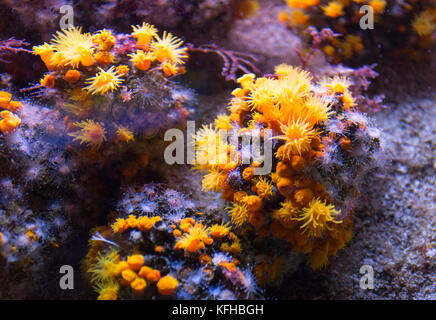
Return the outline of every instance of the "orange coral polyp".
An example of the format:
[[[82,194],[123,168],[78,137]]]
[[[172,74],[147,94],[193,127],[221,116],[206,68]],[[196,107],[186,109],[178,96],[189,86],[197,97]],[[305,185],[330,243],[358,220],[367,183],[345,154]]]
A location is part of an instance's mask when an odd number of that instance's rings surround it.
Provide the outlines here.
[[[21,123],[21,119],[20,118],[9,111],[5,110],[5,111],[0,112],[0,117],[2,118],[0,121],[0,132],[1,130],[3,134],[9,134],[15,131]]]
[[[324,12],[325,15],[330,18],[336,18],[340,16],[344,15],[343,7],[342,3],[341,3],[337,1],[331,1],[325,6],[323,6],[321,7]]]
[[[160,294],[165,295],[169,295],[173,294],[176,289],[178,285],[178,283],[177,279],[176,279],[170,275],[166,275],[159,280],[156,286]]]
[[[49,70],[54,70],[56,66],[52,61],[53,56],[55,51],[54,46],[46,43],[42,45],[33,47],[33,54],[39,55],[41,59]]]
[[[182,47],[183,41],[174,36],[170,33],[164,32],[162,38],[158,36],[155,36],[155,41],[151,45],[153,51],[155,55],[157,60],[162,63],[166,60],[172,63],[179,64],[183,64],[184,60],[188,58],[187,49],[188,48]]]
[[[256,184],[256,192],[260,199],[269,199],[273,194],[273,186],[271,182],[266,180],[265,178],[260,178],[260,179]]]
[[[104,51],[100,51],[95,54],[95,59],[97,63],[104,66],[108,66],[110,64],[114,61],[114,57],[110,52]]]
[[[93,94],[101,94],[103,95],[118,88],[123,81],[119,74],[115,72],[114,66],[113,66],[107,70],[104,70],[98,67],[99,71],[94,77],[92,77],[86,80],[86,83],[89,84],[86,88],[83,88]]]
[[[55,82],[55,77],[52,75],[50,74],[48,74],[44,76],[40,81],[41,86],[48,88],[54,88]]]
[[[92,53],[87,51],[84,51],[80,53],[80,62],[84,67],[88,67],[94,65],[95,63],[95,61]]]
[[[142,71],[145,71],[149,69],[151,65],[151,62],[155,60],[155,56],[151,53],[149,52],[145,53],[145,52],[141,50],[137,50],[136,53],[129,54],[128,56],[132,58],[129,60],[133,63],[136,68]]]
[[[159,281],[160,277],[161,277],[160,272],[159,270],[154,269],[147,272],[146,278],[147,280],[148,281],[152,283],[155,283]]]
[[[109,30],[104,29],[99,31],[94,35],[92,40],[95,44],[99,45],[99,49],[105,51],[106,51],[110,50],[113,46],[115,44],[116,40],[111,31]]]
[[[242,199],[241,200],[242,203],[246,205],[247,209],[250,211],[259,211],[262,207],[262,200],[260,197],[253,195],[249,196],[247,196]]]
[[[119,75],[126,76],[128,74],[129,70],[128,66],[124,65],[121,65],[117,66],[115,70],[116,70],[116,73],[121,74]]]
[[[294,198],[296,202],[303,205],[307,205],[312,199],[313,198],[313,194],[312,190],[308,188],[298,190],[294,195]]]
[[[169,77],[177,74],[179,71],[178,67],[173,63],[168,62],[164,62],[163,64],[162,62],[162,70],[167,77]]]
[[[307,232],[310,236],[320,238],[324,232],[331,229],[330,223],[342,223],[342,221],[336,221],[335,217],[339,215],[339,212],[335,210],[334,206],[323,201],[318,198],[313,198],[315,199],[311,200],[308,207],[303,209],[300,217],[296,218],[296,220],[305,222],[300,228]]]
[[[146,281],[142,278],[140,278],[138,277],[130,283],[130,285],[133,290],[136,294],[138,294],[142,293],[145,289],[147,285]]]
[[[11,103],[12,96],[9,92],[1,91],[0,94],[0,108],[7,109],[9,105],[10,101]]]
[[[306,9],[319,4],[319,0],[287,0],[287,3],[289,7],[294,8]]]
[[[236,270],[236,265],[232,262],[228,262],[222,261],[224,262],[220,262],[219,265],[224,268],[228,271],[231,272],[235,272]]]
[[[153,269],[151,267],[147,266],[144,266],[139,270],[138,275],[143,278],[147,278],[147,276]]]
[[[128,226],[125,220],[126,219],[118,218],[115,223],[111,226],[114,232],[117,233],[123,233],[126,229],[127,231]]]
[[[77,70],[68,70],[65,74],[65,80],[69,82],[69,83],[73,83],[77,82],[80,78],[80,72]]]
[[[289,159],[296,154],[301,155],[302,153],[310,150],[310,143],[312,139],[316,134],[315,130],[312,129],[310,125],[306,122],[302,120],[292,120],[287,123],[287,125],[281,124],[281,128],[283,135],[273,137],[273,139],[278,139],[286,141],[283,150],[284,154],[283,155],[284,159]]]
[[[241,77],[237,79],[237,83],[239,83],[244,90],[251,90],[253,87],[255,76],[254,74],[250,73],[251,74],[246,74]]]
[[[264,223],[264,216],[261,212],[257,211],[253,212],[250,212],[249,218],[248,222],[252,225],[256,227],[262,226]]]
[[[202,239],[194,238],[188,243],[185,249],[189,252],[192,253],[196,252],[196,251],[204,248],[204,243],[200,240]]]
[[[133,31],[131,35],[137,39],[137,47],[138,47],[144,50],[148,50],[153,37],[157,35],[157,31],[158,31],[154,26],[147,23],[143,23],[141,26],[137,25],[138,26],[132,26]]]
[[[134,137],[133,133],[125,127],[123,126],[119,126],[116,133],[116,140],[119,142],[123,142],[128,143],[135,140]]]
[[[236,225],[238,227],[242,227],[248,220],[249,216],[249,212],[246,205],[244,204],[233,203],[233,207],[230,208],[229,215],[231,218],[232,223]]]
[[[210,229],[210,233],[212,237],[217,238],[217,239],[222,238],[229,234],[230,229],[231,228],[226,225],[212,225]]]
[[[124,281],[129,284],[137,278],[137,274],[133,271],[130,269],[126,269],[121,272],[121,276]]]
[[[81,29],[71,26],[61,31],[58,31],[52,42],[54,48],[60,59],[56,62],[61,66],[70,66],[77,68],[81,64],[86,67],[94,65],[95,61],[93,57],[94,48],[93,47],[92,37],[89,33],[82,34]],[[50,61],[54,62],[54,56]]]

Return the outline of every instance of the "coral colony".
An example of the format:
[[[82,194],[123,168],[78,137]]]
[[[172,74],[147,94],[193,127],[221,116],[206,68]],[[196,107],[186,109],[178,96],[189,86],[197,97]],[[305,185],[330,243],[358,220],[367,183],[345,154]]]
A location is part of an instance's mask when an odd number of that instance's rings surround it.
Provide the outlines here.
[[[99,18],[113,23],[102,29],[74,26],[46,32],[39,42],[31,44],[13,38],[0,42],[0,63],[10,65],[17,59],[35,59],[44,69],[34,81],[18,88],[4,73],[0,77],[0,296],[8,298],[37,297],[35,283],[44,283],[48,276],[43,271],[63,265],[61,252],[75,247],[73,256],[89,291],[86,296],[103,300],[132,299],[270,299],[275,289],[298,268],[323,273],[338,252],[345,255],[353,233],[354,217],[368,173],[380,166],[383,155],[382,135],[367,112],[381,109],[381,95],[371,100],[365,93],[376,74],[368,65],[345,67],[341,63],[372,55],[371,38],[379,36],[359,28],[362,4],[371,7],[376,21],[395,31],[384,50],[391,50],[402,38],[411,51],[424,51],[430,46],[436,31],[436,9],[431,1],[339,0],[288,0],[274,20],[287,32],[291,30],[301,37],[304,46],[295,48],[301,64],[281,63],[267,73],[249,53],[240,52],[215,43],[192,44],[173,28],[168,33],[157,23],[148,20],[119,30],[111,13]],[[225,103],[201,100],[191,81],[198,73],[207,81],[223,82]],[[225,5],[237,11],[234,20],[254,16],[261,7],[258,1],[229,2],[219,9],[201,9],[209,14],[226,12]],[[204,76],[198,70],[210,54],[222,59],[222,75]],[[312,62],[319,53],[326,58],[324,67],[312,68]],[[75,234],[90,234],[81,246],[74,246]],[[115,12],[116,4],[98,7],[101,12]]]
[[[383,43],[386,50],[398,49],[399,45],[403,46],[402,53],[405,48],[410,55],[415,55],[420,51],[425,51],[431,45],[436,29],[436,5],[433,0],[415,1],[363,0],[286,0],[287,9],[279,12],[278,19],[292,29],[297,29],[301,32],[310,26],[320,28],[330,28],[342,37],[330,37],[323,42],[322,49],[331,62],[336,63],[346,60],[350,60],[367,55],[375,55],[381,48],[370,44],[375,42]],[[389,32],[381,32],[374,29],[376,23],[378,29],[382,28]]]

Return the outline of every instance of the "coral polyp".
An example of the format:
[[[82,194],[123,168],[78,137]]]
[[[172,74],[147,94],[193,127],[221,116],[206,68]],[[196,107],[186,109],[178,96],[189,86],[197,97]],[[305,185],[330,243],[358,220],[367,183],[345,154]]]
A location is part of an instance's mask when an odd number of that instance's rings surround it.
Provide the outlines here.
[[[182,47],[183,41],[175,37],[170,33],[164,32],[162,37],[156,36],[156,41],[152,43],[153,51],[156,57],[159,62],[163,62],[168,59],[171,63],[180,64],[188,57],[186,48]]]
[[[96,123],[92,120],[84,120],[86,121],[78,122],[74,123],[75,127],[80,128],[77,132],[70,133],[69,135],[74,137],[74,140],[79,140],[81,144],[84,143],[98,149],[106,139],[105,130],[100,123]]]
[[[387,51],[393,54],[397,51],[405,50],[416,54],[425,52],[425,49],[431,47],[432,37],[436,30],[435,12],[436,8],[434,1],[399,1],[376,0],[364,1],[358,0],[348,1],[325,0],[321,1],[287,1],[288,9],[280,12],[278,19],[293,29],[302,32],[309,31],[308,27],[322,28],[326,30],[333,30],[332,36],[326,37],[317,44],[330,62],[335,63],[355,61],[361,60],[377,53]],[[374,27],[380,30],[377,32],[370,32]]]
[[[8,92],[0,91],[0,110],[2,110],[0,113],[0,131],[4,134],[9,134],[15,131],[21,123],[21,119],[16,113],[20,113],[23,109],[23,104],[19,101],[12,100],[12,95]]]
[[[137,40],[137,46],[144,49],[144,50],[148,50],[149,47],[153,38],[153,37],[157,36],[158,31],[154,26],[144,22],[141,26],[132,26],[133,30],[132,36],[133,35]]]
[[[331,228],[327,225],[334,223],[341,223],[342,221],[335,222],[335,216],[339,215],[339,212],[335,210],[334,205],[327,205],[319,199],[315,198],[316,199],[312,199],[307,208],[304,208],[300,217],[295,218],[304,223],[300,227],[312,237],[318,237],[322,236],[324,230],[328,229],[331,230]]]
[[[436,0],[56,0],[22,1],[4,0],[0,2],[0,286],[0,299],[57,299],[150,300],[140,309],[121,309],[128,318],[157,307],[159,312],[205,318],[214,310],[168,300],[395,299],[434,299],[436,242],[434,236],[435,132]],[[217,304],[217,314],[248,316],[271,313],[266,303]]]
[[[158,33],[158,28],[144,22],[143,26],[132,26],[132,34],[118,34],[107,28],[91,33],[84,33],[80,27],[70,27],[57,33],[51,42],[33,48],[33,53],[39,55],[48,70],[37,85],[30,88],[38,98],[51,100],[64,117],[68,135],[74,138],[71,144],[80,152],[84,152],[88,161],[107,163],[120,160],[124,154],[129,153],[136,157],[139,149],[142,158],[149,157],[149,150],[153,144],[150,140],[165,129],[175,125],[180,125],[189,113],[183,103],[191,98],[189,91],[174,82],[167,81],[166,77],[173,77],[183,72],[182,67],[188,58],[187,49],[181,40],[171,34],[164,32],[162,39]],[[122,173],[130,178],[129,170],[134,170],[130,163],[126,163]],[[136,170],[148,164],[148,161],[138,160],[142,164]],[[74,142],[79,142],[80,147]]]
[[[149,184],[139,187],[140,191],[132,190],[125,192],[125,196],[118,205],[116,222],[109,228],[103,226],[91,237],[89,250],[84,262],[90,283],[99,294],[98,299],[151,298],[155,299],[176,298],[181,299],[250,298],[259,297],[261,292],[254,283],[250,292],[245,292],[245,286],[253,277],[249,268],[245,267],[243,262],[238,260],[241,250],[239,240],[228,225],[206,225],[207,221],[213,216],[213,212],[199,212],[197,208],[188,208],[189,199],[183,200],[184,196],[176,191]],[[170,214],[172,206],[170,196],[182,199],[182,206],[176,217]],[[140,209],[142,205],[151,202],[156,204],[154,213],[150,218]],[[155,221],[150,227],[142,230],[138,222],[142,219],[149,219]],[[131,232],[118,229],[125,222]],[[126,215],[132,205],[135,209],[135,215]],[[215,290],[216,286],[220,286],[220,290]]]

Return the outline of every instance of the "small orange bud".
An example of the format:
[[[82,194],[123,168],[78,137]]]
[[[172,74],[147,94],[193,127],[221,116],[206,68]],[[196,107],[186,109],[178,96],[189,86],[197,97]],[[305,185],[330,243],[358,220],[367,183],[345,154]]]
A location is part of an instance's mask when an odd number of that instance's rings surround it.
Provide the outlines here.
[[[247,193],[244,191],[238,191],[234,193],[234,195],[233,200],[238,203],[246,196],[247,196]]]
[[[137,276],[135,272],[129,269],[128,269],[121,272],[121,275],[124,281],[129,284],[137,278]]]
[[[292,173],[291,165],[286,161],[281,161],[277,163],[276,170],[277,175],[280,177],[290,178]]]
[[[77,82],[80,78],[80,72],[76,70],[68,70],[65,74],[64,78],[66,78],[64,79],[70,83],[74,83]]]

